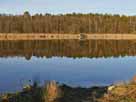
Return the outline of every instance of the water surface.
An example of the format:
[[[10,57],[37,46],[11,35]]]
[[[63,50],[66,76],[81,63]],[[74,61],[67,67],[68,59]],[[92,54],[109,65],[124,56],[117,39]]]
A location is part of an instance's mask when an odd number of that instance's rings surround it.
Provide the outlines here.
[[[37,80],[41,83],[48,80],[55,80],[61,83],[64,83],[73,86],[81,86],[86,87],[94,85],[105,85],[124,80],[130,80],[136,73],[136,56],[135,58],[136,52],[136,45],[135,41],[119,40],[121,41],[109,40],[89,40],[85,41],[73,40],[55,40],[51,41],[0,41],[0,92],[14,91],[20,89],[25,84],[29,84],[31,79],[32,81]]]

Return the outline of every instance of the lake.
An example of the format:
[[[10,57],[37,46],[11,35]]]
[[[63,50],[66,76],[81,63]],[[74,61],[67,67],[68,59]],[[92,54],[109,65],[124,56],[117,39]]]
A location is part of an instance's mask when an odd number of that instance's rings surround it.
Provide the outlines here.
[[[136,73],[136,41],[134,40],[58,40],[24,41],[8,41],[0,41],[0,92],[12,92],[21,89],[23,85],[29,84],[33,81],[38,81],[39,83],[43,83],[49,80],[55,80],[61,83],[67,84],[73,86],[73,87],[78,86],[87,87],[97,85],[97,86],[104,85],[109,85],[117,82],[130,80]]]

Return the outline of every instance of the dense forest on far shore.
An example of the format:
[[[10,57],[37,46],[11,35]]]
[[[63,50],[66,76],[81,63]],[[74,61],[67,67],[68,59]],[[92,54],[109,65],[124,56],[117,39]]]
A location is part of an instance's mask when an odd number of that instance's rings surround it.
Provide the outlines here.
[[[24,12],[24,14],[22,15],[11,15],[1,14],[0,17],[0,33],[54,33],[63,34],[68,33],[66,34],[89,33],[131,33],[136,33],[136,16],[127,16],[121,15],[123,16],[118,15],[100,14],[81,14],[77,13],[67,14],[62,14],[54,15],[46,13],[47,14],[40,14],[30,15],[29,12]]]

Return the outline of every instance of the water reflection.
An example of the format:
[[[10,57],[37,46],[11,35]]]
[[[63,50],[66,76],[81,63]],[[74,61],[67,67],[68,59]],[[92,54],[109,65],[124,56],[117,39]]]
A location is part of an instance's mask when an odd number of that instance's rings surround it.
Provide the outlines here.
[[[20,57],[24,57],[28,60],[30,60],[32,56],[41,57],[45,57],[49,58],[54,56],[61,57],[65,56],[66,57],[80,58],[83,57],[95,58],[100,57],[109,57],[113,56],[115,57],[122,56],[122,57],[127,55],[128,56],[135,56],[136,54],[136,41],[130,40],[129,41],[123,40],[118,41],[114,40],[113,41],[109,40],[88,40],[84,41],[76,40],[51,40],[49,41],[0,41],[0,57],[14,57],[16,56]]]
[[[64,83],[75,86],[84,86],[112,84],[114,82],[131,79],[136,73],[136,56],[135,58],[136,52],[136,41],[118,41],[98,40],[100,41],[94,40],[83,41],[75,40],[52,40],[48,41],[0,41],[0,92],[19,90],[23,85],[28,83],[32,80],[35,80],[42,84],[46,80],[55,80],[59,82]]]
[[[18,90],[19,89],[25,84],[29,83],[29,80],[32,80],[36,78],[40,83],[44,83],[45,80],[55,80],[61,83],[63,83],[75,86],[85,86],[83,87],[94,85],[105,85],[124,80],[128,80],[132,78],[136,73],[136,67],[135,69],[136,63],[136,57],[112,58],[106,58],[108,59],[100,58],[96,59],[96,58],[91,59],[89,58],[76,59],[76,60],[72,58],[65,58],[67,57],[62,58],[58,57],[54,57],[49,59],[45,58],[41,59],[34,57],[32,57],[32,59],[28,61],[23,58],[14,58],[0,59],[0,90],[1,92]]]

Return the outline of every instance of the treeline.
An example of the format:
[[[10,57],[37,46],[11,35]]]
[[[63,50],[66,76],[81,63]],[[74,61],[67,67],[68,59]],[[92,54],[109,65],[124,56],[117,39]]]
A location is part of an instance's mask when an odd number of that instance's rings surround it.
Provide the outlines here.
[[[29,12],[26,12],[22,15],[9,15],[1,14],[0,17],[0,33],[60,33],[58,34],[70,33],[74,34],[81,33],[136,33],[136,16],[123,16],[117,15],[99,14],[75,14],[77,13],[69,14],[61,14],[57,15],[47,14],[40,14],[30,15]]]

